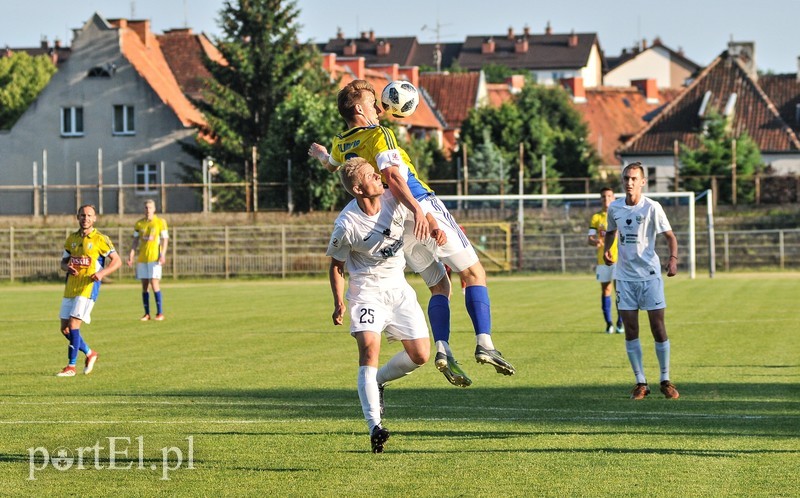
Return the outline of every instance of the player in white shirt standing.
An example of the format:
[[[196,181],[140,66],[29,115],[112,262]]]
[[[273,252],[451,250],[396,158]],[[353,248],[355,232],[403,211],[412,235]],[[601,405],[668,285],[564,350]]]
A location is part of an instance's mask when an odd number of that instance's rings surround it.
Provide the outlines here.
[[[611,248],[619,230],[618,249],[619,260],[616,265],[617,297],[618,309],[624,323],[626,339],[626,351],[636,379],[636,385],[631,393],[631,399],[641,400],[651,392],[644,374],[641,345],[639,341],[639,310],[647,310],[652,335],[655,341],[655,350],[660,366],[660,391],[668,398],[679,398],[679,393],[670,380],[670,345],[665,325],[665,311],[666,305],[660,260],[655,250],[657,234],[663,234],[667,241],[670,256],[666,267],[668,278],[677,275],[678,243],[663,209],[659,203],[643,196],[642,191],[647,182],[642,164],[634,161],[623,169],[623,185],[627,196],[613,201],[608,208],[607,227],[604,242],[604,259],[607,266],[615,263]]]
[[[350,332],[357,342],[359,354],[358,391],[363,413],[369,428],[372,452],[381,453],[390,432],[382,426],[383,404],[383,389],[386,383],[404,377],[428,361],[430,353],[429,329],[415,292],[405,279],[404,268],[406,263],[403,251],[405,222],[414,223],[414,215],[386,191],[379,175],[366,160],[358,157],[347,160],[341,172],[341,179],[346,190],[355,197],[342,211],[336,220],[326,255],[331,257],[329,276],[334,302],[333,325],[342,325],[345,311],[345,265],[350,276],[347,296],[350,319]],[[378,364],[382,334],[385,330],[388,342],[401,341],[404,348],[379,369]],[[428,243],[445,244],[446,238],[434,219],[429,213],[428,218],[430,237]],[[445,275],[444,266],[439,264],[441,274]]]

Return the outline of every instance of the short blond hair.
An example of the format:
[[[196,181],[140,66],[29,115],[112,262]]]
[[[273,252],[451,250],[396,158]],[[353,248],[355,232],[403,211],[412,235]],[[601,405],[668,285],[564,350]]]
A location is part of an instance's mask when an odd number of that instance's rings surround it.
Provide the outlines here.
[[[375,96],[375,91],[373,86],[366,80],[354,80],[340,90],[337,97],[337,104],[340,115],[349,123],[354,119],[356,114],[355,110],[355,106],[361,102],[364,93],[368,92]]]
[[[633,162],[627,165],[623,170],[623,176],[625,176],[630,170],[634,169],[638,169],[641,171],[642,177],[642,178],[646,178],[646,172],[642,163],[637,161],[638,162]]]
[[[347,160],[339,171],[341,181],[346,191],[356,198],[353,188],[362,184],[367,174],[372,173],[373,168],[369,162],[360,157],[354,157]]]

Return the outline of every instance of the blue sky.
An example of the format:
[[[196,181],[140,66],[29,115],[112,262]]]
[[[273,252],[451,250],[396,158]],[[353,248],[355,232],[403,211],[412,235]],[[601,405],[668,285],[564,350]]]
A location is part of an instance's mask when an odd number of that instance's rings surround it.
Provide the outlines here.
[[[800,41],[796,28],[800,20],[800,0],[673,0],[666,2],[639,0],[407,0],[360,3],[370,7],[358,9],[352,2],[333,2],[329,0],[298,0],[302,38],[323,41],[334,36],[338,27],[349,37],[357,36],[360,31],[374,30],[377,36],[416,36],[423,42],[435,42],[437,24],[441,41],[462,41],[466,35],[495,34],[505,33],[510,26],[518,33],[527,25],[533,33],[541,33],[549,20],[555,32],[596,32],[607,56],[614,56],[644,37],[649,41],[658,35],[669,48],[682,48],[686,56],[701,65],[707,64],[723,51],[731,37],[738,41],[756,41],[756,62],[760,69],[782,73],[797,72]],[[188,26],[213,36],[218,34],[217,19],[224,0],[82,0],[75,2],[64,0],[0,0],[0,46],[36,46],[43,36],[68,42],[71,38],[71,28],[80,27],[96,10],[108,18],[131,17],[150,19],[156,33],[171,28]]]

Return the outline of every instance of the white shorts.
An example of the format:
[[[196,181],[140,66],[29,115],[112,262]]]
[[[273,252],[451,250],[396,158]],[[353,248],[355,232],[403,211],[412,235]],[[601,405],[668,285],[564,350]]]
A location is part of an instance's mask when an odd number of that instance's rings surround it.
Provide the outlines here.
[[[377,293],[363,293],[349,301],[351,329],[351,334],[368,331],[378,333],[385,331],[388,342],[429,338],[429,333],[424,314],[417,300],[416,294],[411,286],[407,284],[400,288],[391,289]]]
[[[444,245],[438,246],[430,238],[425,242],[420,242],[413,237],[413,220],[409,220],[406,224],[405,229],[404,249],[408,265],[415,273],[419,273],[438,259],[458,273],[478,263],[478,256],[469,240],[447,209],[433,194],[418,202],[426,214],[430,212],[437,221],[439,227],[446,235],[447,241]]]
[[[617,309],[621,310],[654,310],[666,308],[666,302],[664,292],[663,279],[659,278],[643,281],[630,281],[616,280]]]
[[[605,283],[609,282],[614,281],[616,264],[611,265],[599,264],[596,267],[596,277],[598,282]]]
[[[96,302],[89,298],[81,296],[70,298],[63,297],[59,315],[60,319],[67,320],[73,317],[82,320],[82,322],[89,324],[91,321],[91,312],[95,303]]]
[[[136,270],[136,278],[141,280],[142,279],[151,279],[160,280],[162,277],[162,265],[156,261],[157,262],[141,263],[137,263]]]

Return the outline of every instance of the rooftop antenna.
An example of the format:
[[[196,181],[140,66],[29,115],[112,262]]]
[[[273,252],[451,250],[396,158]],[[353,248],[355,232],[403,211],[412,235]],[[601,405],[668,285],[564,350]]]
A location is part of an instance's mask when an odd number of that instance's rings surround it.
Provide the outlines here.
[[[183,0],[184,19],[184,23],[183,27],[188,29],[188,15],[187,0]]]
[[[441,40],[441,28],[450,24],[441,24],[437,18],[436,22],[435,27],[428,27],[428,24],[424,25],[419,29],[422,31],[430,31],[435,33],[435,38],[436,42],[434,51],[433,55],[434,63],[436,68],[436,72],[441,72],[441,68],[442,56],[440,40]]]
[[[135,19],[136,17],[136,13],[135,15],[136,9],[136,2],[133,0],[131,0],[130,5],[130,19]]]

